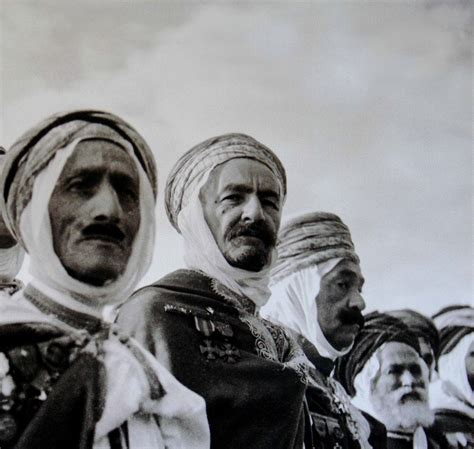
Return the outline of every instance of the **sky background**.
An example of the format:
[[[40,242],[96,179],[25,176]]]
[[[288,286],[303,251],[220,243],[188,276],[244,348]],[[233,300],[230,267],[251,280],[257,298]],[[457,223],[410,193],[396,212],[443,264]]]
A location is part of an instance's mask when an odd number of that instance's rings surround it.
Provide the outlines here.
[[[368,310],[410,307],[430,314],[447,304],[473,302],[472,147],[472,33],[473,3],[469,1],[423,1],[232,2],[94,1],[0,0],[0,144],[9,147],[25,130],[53,112],[81,108],[100,108],[119,114],[137,128],[153,148],[158,165],[160,194],[157,209],[157,235],[153,266],[141,284],[149,283],[182,265],[182,243],[164,214],[163,191],[167,174],[179,156],[201,140],[228,132],[243,132],[253,136],[277,152],[287,170],[289,189],[284,215],[317,210],[336,212],[350,228],[367,282],[363,288]],[[28,279],[25,266],[20,275]]]

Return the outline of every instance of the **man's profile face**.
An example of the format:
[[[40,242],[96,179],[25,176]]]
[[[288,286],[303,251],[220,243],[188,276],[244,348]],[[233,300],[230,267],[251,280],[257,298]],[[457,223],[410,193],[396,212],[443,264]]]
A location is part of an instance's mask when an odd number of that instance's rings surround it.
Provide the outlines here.
[[[358,332],[363,325],[364,321],[361,311],[365,308],[365,303],[361,295],[361,292],[364,281],[359,265],[347,259],[343,259],[328,273],[323,276],[321,280],[319,293],[316,298],[316,302],[318,314],[318,321],[321,329],[329,343],[338,350],[349,347],[353,342]]]
[[[90,139],[79,142],[64,167],[49,201],[49,209],[54,249],[63,265],[70,275],[79,280],[94,285],[102,285],[106,282],[115,280],[125,269],[132,250],[132,245],[140,224],[139,195],[139,180],[137,168],[131,158],[122,147],[110,141]]]
[[[371,399],[373,407],[377,414],[376,418],[380,420],[386,425],[388,430],[412,430],[419,425],[425,426],[430,425],[433,419],[433,415],[428,405],[428,394],[427,390],[428,380],[428,368],[416,351],[411,347],[403,343],[397,342],[388,342],[378,355],[380,366],[379,373],[373,383]]]
[[[272,251],[275,247],[281,216],[281,198],[280,186],[275,176],[268,167],[257,161],[245,158],[237,158],[217,166],[210,174],[208,180],[201,190],[200,196],[205,219],[220,251],[230,265],[249,271],[259,271],[269,263]]]

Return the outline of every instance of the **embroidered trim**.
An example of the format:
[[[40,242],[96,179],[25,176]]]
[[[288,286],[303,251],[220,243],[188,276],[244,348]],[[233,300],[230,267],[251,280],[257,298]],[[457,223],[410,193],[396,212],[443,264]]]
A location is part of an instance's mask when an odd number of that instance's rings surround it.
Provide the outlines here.
[[[240,310],[243,310],[255,316],[256,312],[256,305],[250,299],[240,295],[230,289],[221,283],[216,279],[210,277],[204,273],[211,281],[211,290],[216,294],[225,300],[226,302]]]
[[[261,324],[256,317],[250,315],[240,316],[240,320],[249,327],[251,333],[255,339],[255,348],[257,355],[265,359],[276,361],[279,361],[278,354],[276,347],[270,347],[267,343],[268,340],[270,340],[274,343],[272,336],[268,331],[266,327],[262,325],[261,328],[268,332],[267,339],[255,324],[254,322],[256,321]]]
[[[76,329],[85,329],[91,333],[99,332],[103,327],[103,322],[99,319],[83,313],[72,310],[53,301],[30,284],[24,289],[24,297],[42,312],[57,319],[58,320],[69,325]]]

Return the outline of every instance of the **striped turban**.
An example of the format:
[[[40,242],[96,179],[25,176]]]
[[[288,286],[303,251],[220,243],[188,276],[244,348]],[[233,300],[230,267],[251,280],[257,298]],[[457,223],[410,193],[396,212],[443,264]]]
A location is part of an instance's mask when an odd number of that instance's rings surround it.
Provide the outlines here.
[[[431,319],[420,313],[410,309],[403,309],[401,310],[397,310],[386,312],[386,313],[403,321],[410,329],[413,332],[418,336],[427,340],[431,347],[435,356],[437,355],[439,348],[439,332]]]
[[[433,316],[433,320],[439,331],[440,338],[439,357],[452,351],[461,340],[467,335],[474,332],[474,308],[466,305],[455,305],[444,308]]]
[[[390,342],[396,342],[403,343],[413,348],[420,354],[419,343],[415,334],[400,320],[384,313],[372,312],[365,317],[365,325],[357,335],[353,346],[350,352],[337,360],[334,374],[336,379],[340,382],[351,396],[355,396],[354,380],[358,374],[376,351],[384,344]]]
[[[272,270],[272,284],[275,284],[292,274],[303,269],[337,258],[343,258],[359,263],[359,258],[355,252],[349,229],[336,214],[323,212],[313,212],[295,218],[285,223],[280,230],[278,247],[278,259]]]
[[[98,138],[106,140],[124,140],[130,144],[136,157],[141,165],[150,182],[155,198],[157,194],[157,174],[153,154],[144,139],[127,123],[120,118],[112,114],[100,111],[90,110],[82,110],[72,112],[55,114],[31,129],[15,142],[8,152],[0,182],[2,212],[7,219],[10,228],[17,241],[22,241],[19,231],[19,222],[22,212],[31,199],[34,182],[37,175],[48,166],[58,150],[63,148],[74,141],[81,138]]]
[[[177,218],[181,210],[188,204],[190,195],[197,187],[204,176],[217,166],[230,160],[240,158],[253,159],[266,165],[273,173],[280,182],[283,199],[286,195],[286,175],[283,165],[276,155],[268,148],[253,138],[244,134],[232,133],[209,139],[193,147],[179,159],[168,176],[165,192],[165,205],[168,218],[175,229],[180,232]]]

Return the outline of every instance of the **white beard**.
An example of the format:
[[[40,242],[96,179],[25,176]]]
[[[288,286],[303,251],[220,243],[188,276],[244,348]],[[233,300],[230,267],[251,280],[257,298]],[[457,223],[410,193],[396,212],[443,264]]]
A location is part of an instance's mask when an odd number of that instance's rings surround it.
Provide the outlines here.
[[[375,394],[372,395],[372,403],[373,409],[376,414],[375,418],[379,419],[387,428],[387,430],[415,430],[418,426],[427,427],[434,423],[434,413],[429,407],[426,397],[426,393],[417,390],[423,398],[419,399],[410,399],[403,401],[400,398],[400,391],[397,390],[387,395],[380,396]]]

